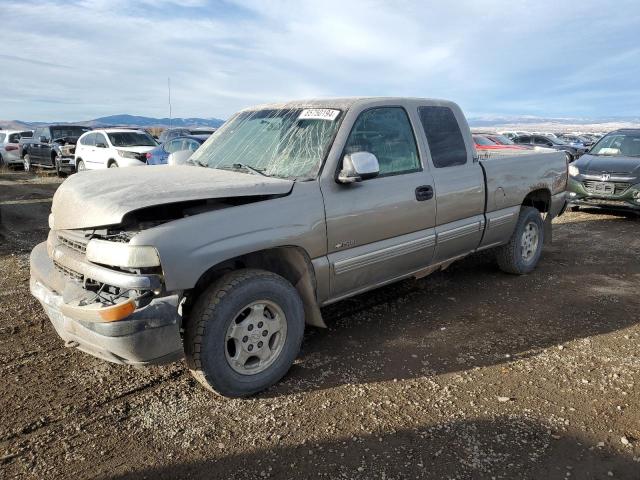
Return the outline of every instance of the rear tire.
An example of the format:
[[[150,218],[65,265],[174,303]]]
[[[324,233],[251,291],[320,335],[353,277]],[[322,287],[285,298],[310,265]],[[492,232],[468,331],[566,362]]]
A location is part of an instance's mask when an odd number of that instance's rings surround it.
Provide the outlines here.
[[[304,332],[304,310],[302,301],[296,289],[284,278],[268,271],[253,269],[243,269],[226,274],[214,283],[197,298],[188,318],[184,341],[187,364],[195,378],[208,389],[229,397],[245,397],[266,389],[280,380],[287,372],[299,354]]]
[[[30,156],[31,155],[27,154],[23,157],[23,164],[24,170],[25,172],[29,172],[31,169],[31,163]]]
[[[117,168],[119,167],[116,161],[112,161],[108,166],[108,168]]]
[[[534,270],[540,258],[542,252],[544,239],[544,233],[543,222],[540,213],[536,208],[530,207],[522,207],[515,229],[508,243],[497,248],[496,253],[497,261],[500,269],[507,273],[520,275],[528,273]]]

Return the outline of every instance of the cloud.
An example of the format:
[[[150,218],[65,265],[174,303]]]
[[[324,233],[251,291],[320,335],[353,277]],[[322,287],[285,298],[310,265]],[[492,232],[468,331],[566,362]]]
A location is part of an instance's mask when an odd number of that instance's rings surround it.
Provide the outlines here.
[[[3,73],[0,82],[0,117],[33,120],[78,120],[119,113],[165,116],[167,112],[167,77],[171,76],[173,112],[177,116],[224,117],[249,104],[300,97],[366,95],[408,95],[451,98],[472,114],[618,115],[633,114],[640,110],[640,52],[637,47],[640,5],[630,0],[613,3],[592,0],[559,2],[515,0],[437,2],[411,1],[276,1],[264,0],[228,1],[182,0],[82,0],[71,2],[40,0],[26,4],[16,1],[4,2],[0,43],[4,46]]]

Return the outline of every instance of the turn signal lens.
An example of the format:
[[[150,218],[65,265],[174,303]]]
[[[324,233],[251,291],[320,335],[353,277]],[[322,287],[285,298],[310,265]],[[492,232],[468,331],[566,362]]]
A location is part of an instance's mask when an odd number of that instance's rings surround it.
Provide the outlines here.
[[[131,300],[126,302],[118,304],[112,307],[103,308],[99,310],[99,315],[104,322],[111,322],[121,320],[127,317],[133,313],[135,309],[135,304],[133,300]]]

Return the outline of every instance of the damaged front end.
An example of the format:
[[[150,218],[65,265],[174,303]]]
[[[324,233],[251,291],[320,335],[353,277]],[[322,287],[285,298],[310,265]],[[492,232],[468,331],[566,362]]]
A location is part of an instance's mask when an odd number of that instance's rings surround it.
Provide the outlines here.
[[[133,233],[123,231],[95,230],[59,230],[51,229],[47,241],[37,246],[31,254],[31,292],[40,301],[58,333],[67,345],[116,363],[137,364],[152,364],[175,360],[183,355],[180,333],[179,295],[165,293],[158,254],[153,247],[143,247],[128,244]]]

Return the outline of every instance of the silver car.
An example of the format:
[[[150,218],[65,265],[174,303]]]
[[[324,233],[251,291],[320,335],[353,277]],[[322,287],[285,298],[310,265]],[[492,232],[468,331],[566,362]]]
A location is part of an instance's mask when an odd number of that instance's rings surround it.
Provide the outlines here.
[[[19,164],[22,165],[22,161],[19,154],[19,141],[22,136],[31,136],[34,131],[4,130],[0,130],[0,166],[5,165]]]

